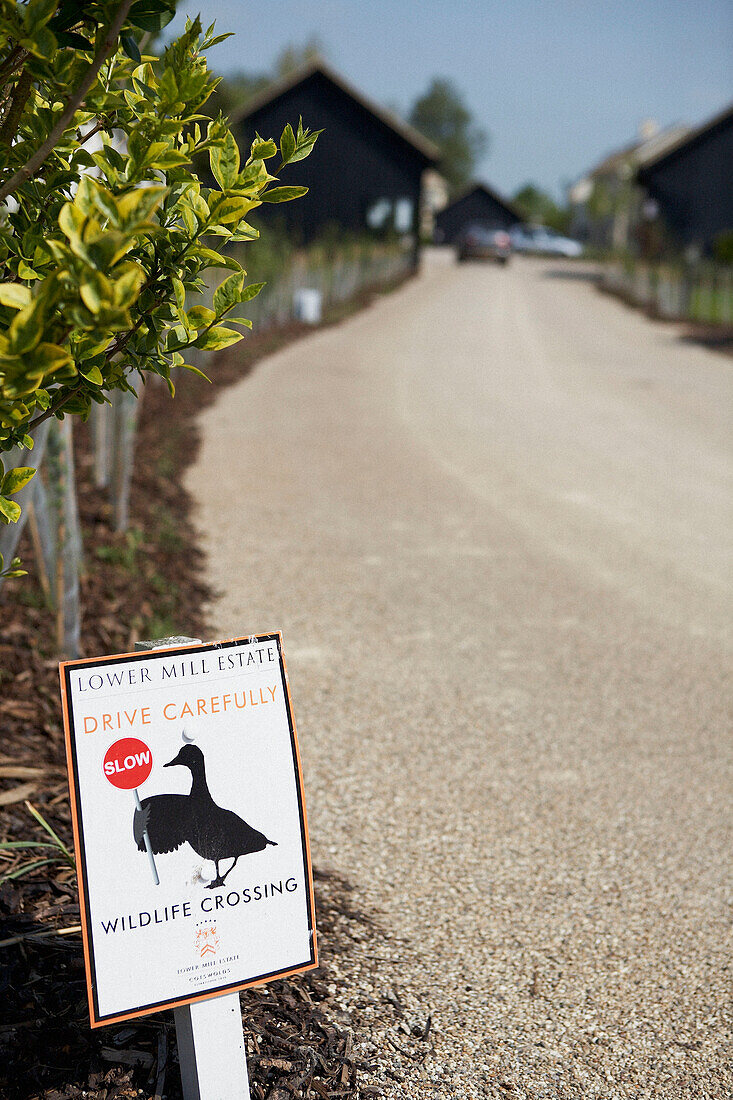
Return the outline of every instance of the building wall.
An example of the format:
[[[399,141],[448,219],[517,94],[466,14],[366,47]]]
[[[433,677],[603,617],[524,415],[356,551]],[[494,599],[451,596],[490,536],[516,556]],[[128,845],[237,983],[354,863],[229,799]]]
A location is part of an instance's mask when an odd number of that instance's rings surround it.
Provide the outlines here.
[[[683,150],[668,163],[664,163],[650,171],[644,182],[649,192],[658,204],[662,219],[682,246],[696,246],[707,252],[720,232],[733,230],[733,120],[729,119],[724,124],[687,149]]]
[[[305,81],[255,112],[234,128],[243,151],[247,148],[255,133],[278,140],[286,122],[296,127],[301,115],[305,127],[323,130],[310,157],[287,168],[281,175],[281,183],[304,185],[310,188],[309,194],[296,202],[260,207],[256,216],[282,219],[289,230],[307,243],[331,223],[358,234],[369,228],[368,215],[387,214],[382,229],[395,228],[415,235],[420,199],[421,176],[426,160],[366,109],[336,88],[318,72]]]
[[[462,230],[473,224],[485,224],[508,229],[519,221],[502,205],[485,192],[476,190],[469,193],[447,207],[436,215],[436,242],[441,243],[454,243]]]

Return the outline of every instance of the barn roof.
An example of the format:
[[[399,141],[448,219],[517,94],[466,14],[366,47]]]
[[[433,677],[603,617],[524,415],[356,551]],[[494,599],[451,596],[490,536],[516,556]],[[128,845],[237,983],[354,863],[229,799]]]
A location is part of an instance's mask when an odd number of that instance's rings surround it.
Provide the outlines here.
[[[506,211],[508,215],[520,222],[523,220],[521,215],[517,209],[507,200],[503,198],[495,191],[484,182],[470,184],[449,203],[448,205],[438,212],[438,216],[451,209],[474,193],[479,192],[483,194]]]
[[[373,102],[351,84],[322,59],[318,58],[301,66],[283,78],[274,82],[247,102],[242,109],[231,116],[231,123],[243,122],[264,107],[269,105],[288,92],[296,88],[318,73],[341,94],[347,96],[376,119],[394,135],[423,157],[427,164],[434,165],[440,160],[440,151],[433,143],[411,126],[386,109]]]
[[[618,174],[628,163],[633,162],[638,166],[643,166],[659,158],[671,148],[690,134],[689,126],[676,124],[658,131],[647,138],[638,138],[633,142],[608,154],[596,166],[586,173],[587,179],[597,179],[610,174]]]
[[[641,167],[637,173],[637,179],[643,183],[660,168],[668,166],[700,144],[704,142],[717,131],[733,124],[733,103],[696,129],[688,132],[658,156]]]

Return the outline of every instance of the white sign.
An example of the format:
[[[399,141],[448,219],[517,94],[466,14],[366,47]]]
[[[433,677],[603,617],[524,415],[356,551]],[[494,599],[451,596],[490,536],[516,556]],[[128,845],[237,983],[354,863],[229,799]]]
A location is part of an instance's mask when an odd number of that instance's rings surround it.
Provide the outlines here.
[[[214,643],[67,662],[60,667],[91,1021],[93,1027],[180,1005],[317,966],[312,878],[300,763],[279,633]]]

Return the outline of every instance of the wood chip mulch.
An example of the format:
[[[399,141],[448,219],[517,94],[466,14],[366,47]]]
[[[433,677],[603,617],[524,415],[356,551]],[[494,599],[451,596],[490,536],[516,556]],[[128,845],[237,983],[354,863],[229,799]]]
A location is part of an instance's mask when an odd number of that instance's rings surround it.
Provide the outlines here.
[[[49,1100],[137,1098],[178,1100],[181,1095],[172,1012],[150,1015],[128,1024],[90,1030],[74,871],[67,860],[45,864],[9,880],[26,862],[48,856],[48,849],[0,851],[0,1004],[0,1095],[8,1100]],[[181,634],[206,638],[204,565],[189,517],[191,503],[181,486],[182,473],[197,451],[196,414],[225,386],[245,375],[259,359],[307,330],[297,326],[244,341],[235,354],[220,357],[211,368],[212,386],[189,374],[179,381],[175,401],[163,386],[146,385],[137,444],[130,527],[125,534],[114,534],[107,495],[94,487],[89,436],[84,428],[76,434],[76,461],[85,552],[82,649],[88,655],[130,651],[138,639]],[[30,576],[4,584],[0,596],[0,841],[44,841],[48,838],[29,810],[34,806],[70,848],[72,840],[60,707],[54,611],[45,604],[36,575],[30,539],[25,534],[19,551]],[[370,924],[370,918],[355,909],[348,884],[335,875],[316,871],[317,922],[322,966],[308,973],[241,993],[252,1096],[259,1100],[355,1098],[380,1095],[375,1087],[360,1086],[354,1035],[332,1003],[337,988],[329,980],[328,959],[347,947],[350,932]]]

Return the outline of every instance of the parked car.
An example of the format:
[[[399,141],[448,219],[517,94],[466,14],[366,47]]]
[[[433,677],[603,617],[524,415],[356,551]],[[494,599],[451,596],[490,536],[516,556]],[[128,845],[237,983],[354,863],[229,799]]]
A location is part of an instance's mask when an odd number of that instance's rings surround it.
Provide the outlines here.
[[[518,252],[537,255],[558,256],[569,258],[575,258],[581,256],[583,252],[583,245],[576,240],[564,236],[545,226],[517,225],[510,231],[513,248]]]
[[[473,225],[463,230],[458,238],[456,248],[458,262],[470,259],[490,259],[502,264],[506,264],[512,252],[511,238],[508,232],[500,227],[485,225]]]

